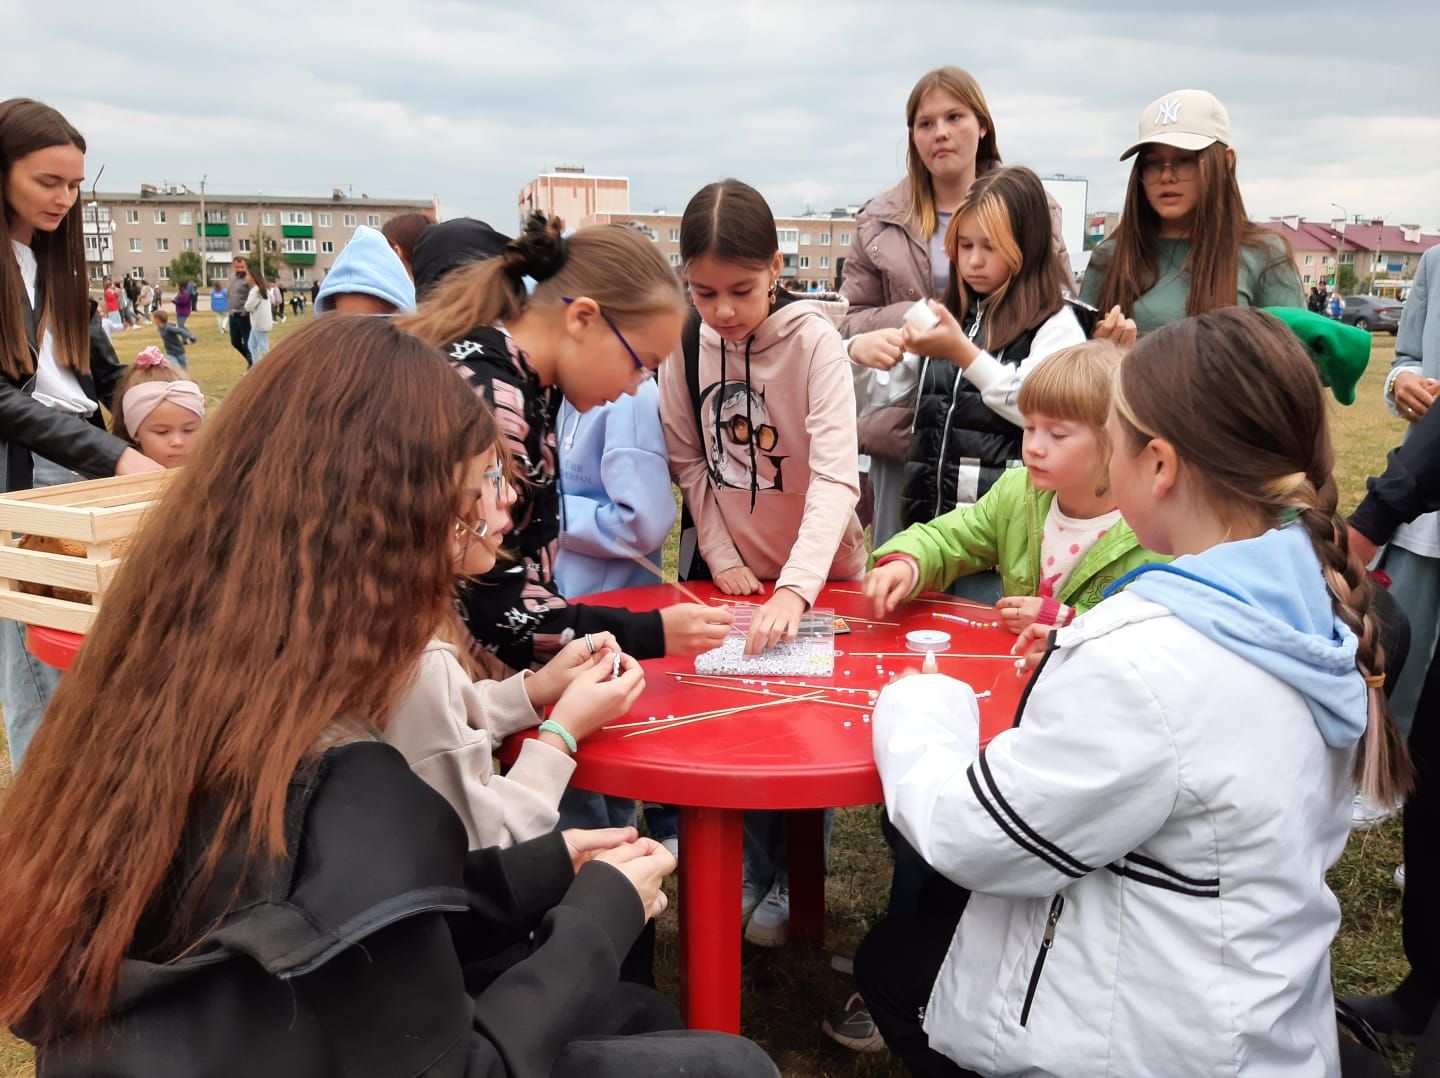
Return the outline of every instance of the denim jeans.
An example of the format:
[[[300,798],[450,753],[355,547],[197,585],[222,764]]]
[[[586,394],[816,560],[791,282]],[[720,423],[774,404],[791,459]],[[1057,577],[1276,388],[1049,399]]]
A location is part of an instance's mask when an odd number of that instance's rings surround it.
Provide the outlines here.
[[[244,311],[233,311],[228,314],[228,326],[232,347],[241,354],[249,365],[254,365],[248,343],[250,331],[250,316]]]
[[[0,697],[12,771],[18,770],[27,748],[39,726],[45,709],[59,680],[60,671],[34,658],[26,647],[25,626],[14,621],[0,621]],[[56,485],[80,480],[80,475],[37,455],[34,459],[34,485],[38,487]],[[11,445],[10,451],[26,452],[22,447]]]
[[[745,878],[753,883],[767,888],[776,883],[788,884],[789,872],[787,822],[785,813],[780,810],[752,810],[744,812],[743,838],[743,861]],[[824,861],[828,869],[830,842],[835,813],[833,808],[824,811]]]
[[[635,799],[618,798],[568,786],[559,803],[559,818],[556,830],[574,828],[594,829],[631,826],[635,821]]]
[[[256,330],[252,328],[249,333],[248,346],[251,365],[259,363],[269,351],[269,331]]]

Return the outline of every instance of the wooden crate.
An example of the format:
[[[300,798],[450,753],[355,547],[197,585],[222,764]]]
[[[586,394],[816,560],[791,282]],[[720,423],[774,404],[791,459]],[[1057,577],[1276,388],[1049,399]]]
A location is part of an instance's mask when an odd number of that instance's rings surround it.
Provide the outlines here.
[[[158,499],[174,472],[159,471],[0,494],[0,618],[80,633],[88,631],[104,593],[121,561],[113,546],[134,532],[148,507]],[[85,546],[85,558],[20,548],[17,544],[26,534],[72,540]],[[19,582],[52,586],[90,593],[89,603],[24,593],[16,588]]]

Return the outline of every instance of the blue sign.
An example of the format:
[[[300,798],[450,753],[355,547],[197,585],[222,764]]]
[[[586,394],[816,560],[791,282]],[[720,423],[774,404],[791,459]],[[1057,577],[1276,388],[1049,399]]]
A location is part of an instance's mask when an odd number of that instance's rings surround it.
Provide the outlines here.
[[[1389,263],[1387,266],[1387,272],[1396,273],[1403,271],[1403,263]]]

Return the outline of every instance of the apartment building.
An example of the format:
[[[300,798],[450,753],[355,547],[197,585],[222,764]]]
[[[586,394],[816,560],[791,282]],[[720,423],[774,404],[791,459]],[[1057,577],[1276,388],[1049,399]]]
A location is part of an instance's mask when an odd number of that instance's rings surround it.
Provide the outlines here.
[[[854,235],[856,207],[845,207],[826,212],[814,212],[799,216],[776,218],[777,238],[783,261],[782,280],[788,289],[802,291],[827,291],[837,288]],[[583,220],[583,224],[604,223],[623,224],[640,230],[656,243],[671,265],[678,269],[681,265],[680,242],[681,215],[657,211],[650,213],[600,213]]]
[[[86,201],[83,213],[87,266],[92,284],[127,274],[154,282],[168,281],[170,263],[182,250],[201,253],[209,282],[228,280],[234,256],[252,254],[259,235],[277,252],[284,269],[278,283],[285,287],[304,287],[324,277],[358,225],[379,228],[396,215],[417,212],[438,220],[438,199],[381,199],[334,189],[329,198],[270,194],[234,195],[195,192],[186,187],[142,185],[137,193],[101,192]]]
[[[1377,293],[1392,292],[1406,294],[1421,254],[1440,242],[1440,234],[1423,231],[1419,225],[1385,225],[1382,221],[1372,220],[1314,222],[1293,214],[1258,223],[1261,227],[1284,236],[1290,245],[1297,271],[1304,287],[1333,285],[1336,262],[1352,266],[1357,281],[1371,278],[1369,288]]]
[[[518,201],[518,220],[521,225],[533,212],[541,212],[549,216],[557,216],[569,227],[576,227],[583,221],[602,213],[627,214],[630,208],[628,178],[586,174],[583,165],[560,165],[550,172],[541,174],[522,188]]]

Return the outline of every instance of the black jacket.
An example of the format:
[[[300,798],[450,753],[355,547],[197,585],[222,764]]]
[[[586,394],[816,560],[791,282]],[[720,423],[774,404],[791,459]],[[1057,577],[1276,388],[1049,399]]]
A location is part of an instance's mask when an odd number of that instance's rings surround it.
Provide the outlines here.
[[[927,522],[959,505],[959,492],[966,492],[965,505],[981,498],[1005,470],[1020,463],[1022,429],[985,405],[979,388],[963,376],[957,366],[945,360],[926,359],[923,363],[910,444],[906,459],[901,507],[904,526]],[[989,349],[996,360],[1015,367],[1028,357],[1039,326],[1034,326],[1000,348]],[[974,340],[983,317],[978,304],[970,308],[962,328]],[[1094,309],[1076,301],[1065,301],[1088,333]]]
[[[445,801],[413,773],[395,748],[365,741],[326,752],[316,773],[291,782],[286,827],[294,857],[241,884],[239,900],[215,923],[239,877],[239,853],[223,859],[215,880],[188,918],[177,895],[198,864],[209,828],[197,818],[166,888],[147,912],[122,970],[121,987],[110,1018],[96,1032],[59,1037],[37,1047],[37,1073],[41,1078],[243,1076],[382,1078],[418,1075],[446,1078],[545,1076],[567,1042],[584,1033],[590,1005],[615,989],[620,961],[643,927],[643,909],[632,886],[614,867],[593,861],[574,875],[562,836],[556,833],[510,848],[466,852],[465,829]],[[507,965],[495,956],[519,943],[522,957]]]
[[[523,351],[503,332],[487,326],[448,346],[447,355],[492,409],[521,479],[512,511],[513,529],[505,545],[513,560],[501,560],[488,575],[461,588],[461,611],[467,628],[477,642],[514,670],[545,663],[578,633],[613,631],[623,650],[640,660],[664,655],[664,629],[658,612],[633,612],[620,608],[567,604],[555,584],[553,570],[560,528],[560,508],[557,479],[556,419],[562,395],[556,387],[543,387]]]
[[[1390,452],[1385,474],[1367,480],[1368,493],[1349,519],[1349,523],[1378,546],[1388,542],[1397,528],[1425,513],[1440,510],[1440,407],[1431,407],[1404,443]]]
[[[125,442],[107,433],[99,409],[88,420],[57,411],[34,400],[29,393],[34,378],[22,384],[0,375],[0,440],[5,451],[5,491],[27,489],[33,485],[33,452],[93,479],[113,475],[119,458],[128,447]],[[77,375],[81,388],[86,395],[110,409],[114,390],[123,371],[96,313],[90,321],[90,373]]]

